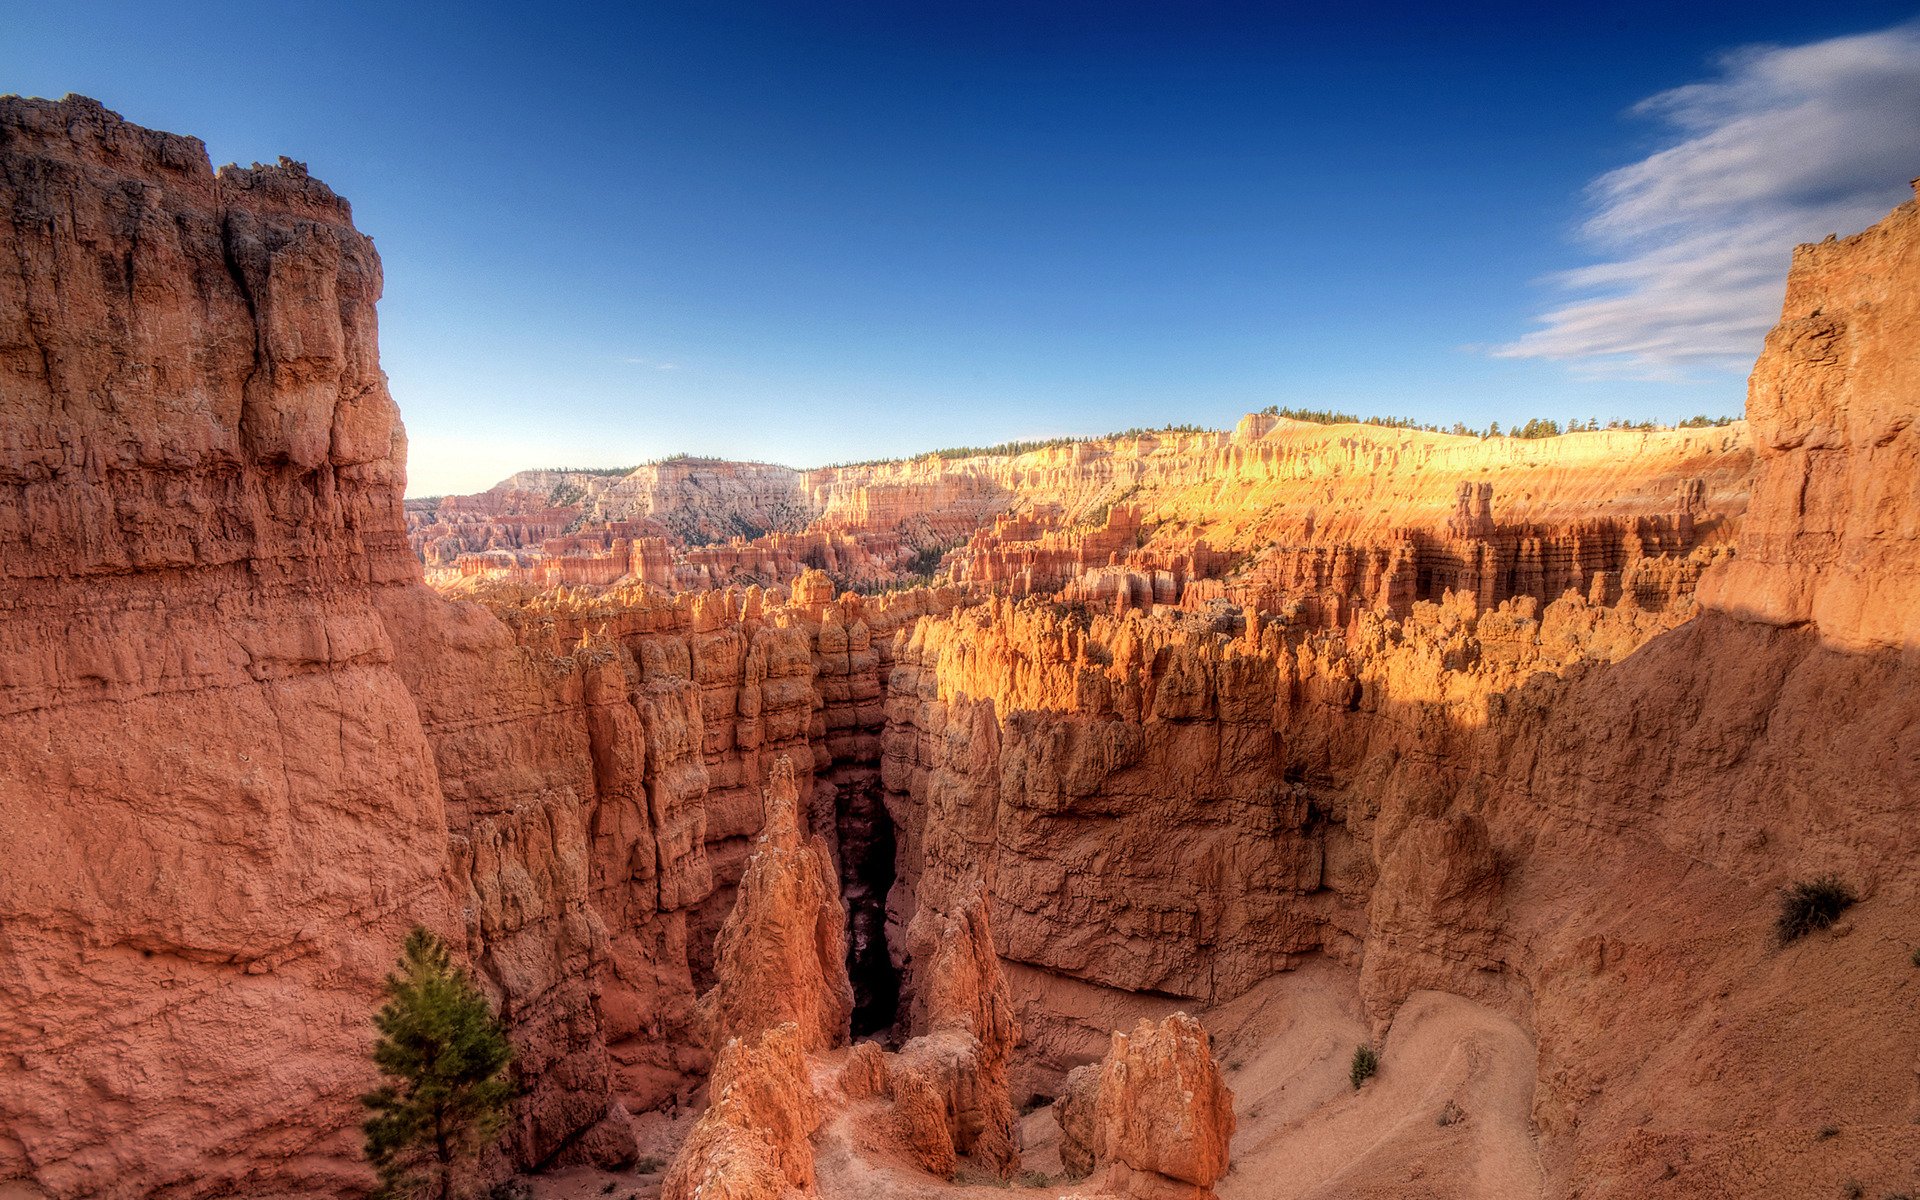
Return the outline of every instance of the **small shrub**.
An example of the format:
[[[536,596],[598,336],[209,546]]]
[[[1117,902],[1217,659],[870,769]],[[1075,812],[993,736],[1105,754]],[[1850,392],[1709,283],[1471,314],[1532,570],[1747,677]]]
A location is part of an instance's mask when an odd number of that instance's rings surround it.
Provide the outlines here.
[[[1864,1187],[1856,1180],[1850,1179],[1843,1184],[1842,1191],[1843,1200],[1861,1200],[1864,1196]]]
[[[1820,1128],[1817,1133],[1817,1140],[1827,1140],[1837,1136],[1839,1132],[1838,1126],[1828,1125]]]
[[[1910,960],[1916,968],[1920,968],[1920,948],[1916,948],[1911,955]]]
[[[1856,902],[1857,897],[1838,877],[1830,874],[1810,881],[1799,882],[1783,890],[1776,929],[1779,942],[1784,945],[1810,933],[1830,927],[1840,914]]]
[[[633,1167],[634,1172],[640,1174],[652,1174],[661,1171],[666,1165],[665,1160],[657,1156],[646,1156],[638,1160]]]
[[[1026,1171],[1021,1173],[1019,1180],[1021,1186],[1030,1187],[1049,1187],[1053,1182],[1052,1177],[1046,1173],[1034,1171]]]
[[[1436,1126],[1446,1127],[1457,1123],[1464,1119],[1465,1113],[1454,1101],[1449,1100],[1435,1119]]]
[[[1350,1065],[1350,1081],[1356,1090],[1378,1072],[1379,1062],[1377,1052],[1369,1046],[1361,1045],[1356,1048]]]

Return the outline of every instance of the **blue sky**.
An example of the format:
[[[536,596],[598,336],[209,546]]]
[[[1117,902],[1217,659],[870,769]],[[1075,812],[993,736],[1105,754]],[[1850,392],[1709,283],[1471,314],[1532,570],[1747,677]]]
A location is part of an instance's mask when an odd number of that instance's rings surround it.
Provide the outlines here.
[[[49,96],[82,91],[139,123],[203,137],[216,163],[297,157],[349,198],[386,262],[382,357],[412,436],[412,493],[477,490],[521,465],[620,465],[683,450],[812,465],[951,445],[1179,422],[1222,426],[1269,402],[1505,425],[1536,415],[1659,418],[1736,411],[1794,241],[1861,226],[1902,198],[1920,166],[1920,51],[1912,4],[1281,5],[1187,1],[731,3],[629,7],[26,4],[0,15],[0,90]]]

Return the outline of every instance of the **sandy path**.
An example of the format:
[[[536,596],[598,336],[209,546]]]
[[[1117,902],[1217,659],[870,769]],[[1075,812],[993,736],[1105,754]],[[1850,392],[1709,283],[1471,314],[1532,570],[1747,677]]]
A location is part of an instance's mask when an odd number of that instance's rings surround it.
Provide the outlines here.
[[[1380,1053],[1380,1072],[1357,1092],[1348,1080],[1351,1055],[1367,1032],[1357,1004],[1335,975],[1296,973],[1271,993],[1264,989],[1240,1031],[1223,1039],[1240,1127],[1233,1142],[1232,1171],[1218,1189],[1223,1200],[1332,1200],[1336,1197],[1423,1197],[1483,1200],[1537,1200],[1544,1187],[1530,1124],[1535,1057],[1534,1044],[1515,1023],[1471,1001],[1441,993],[1419,992],[1402,1008]]]

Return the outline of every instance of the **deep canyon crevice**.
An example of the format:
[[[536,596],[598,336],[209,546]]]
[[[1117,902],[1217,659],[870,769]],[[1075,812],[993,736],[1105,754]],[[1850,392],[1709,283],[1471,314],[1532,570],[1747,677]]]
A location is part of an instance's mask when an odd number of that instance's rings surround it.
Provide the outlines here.
[[[1920,212],[1909,203],[1866,234],[1797,251],[1782,317],[1752,375],[1748,422],[1719,428],[1484,439],[1250,415],[1232,432],[1135,434],[1002,454],[814,470],[680,459],[611,475],[527,471],[483,495],[402,502],[405,437],[377,361],[378,258],[341,200],[297,163],[212,170],[198,141],[133,127],[93,102],[0,99],[0,182],[12,223],[0,270],[0,818],[15,854],[0,883],[0,1181],[31,1196],[349,1195],[368,1182],[352,1144],[372,996],[407,926],[425,921],[465,952],[510,1026],[522,1090],[498,1169],[632,1161],[634,1112],[701,1110],[666,1191],[746,1162],[767,1187],[830,1191],[852,1160],[942,1177],[1012,1171],[1028,1150],[1012,1103],[1059,1099],[1062,1160],[1084,1161],[1090,1194],[1699,1196],[1816,1194],[1848,1173],[1892,1189],[1920,1156],[1920,1027],[1910,946],[1920,846]],[[1781,948],[1768,935],[1776,889],[1832,871],[1862,898],[1834,932]],[[1360,1039],[1384,1048],[1382,1086],[1355,1099],[1337,1062]],[[1167,1139],[1155,1118],[1190,1104],[1192,1136]]]

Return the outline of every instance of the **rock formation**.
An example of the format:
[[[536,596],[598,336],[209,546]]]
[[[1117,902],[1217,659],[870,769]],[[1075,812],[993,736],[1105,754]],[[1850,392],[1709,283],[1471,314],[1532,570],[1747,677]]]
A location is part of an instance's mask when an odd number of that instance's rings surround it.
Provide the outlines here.
[[[820,1120],[820,1109],[811,1086],[801,1029],[792,1022],[765,1027],[744,1038],[732,1038],[720,1052],[709,1081],[712,1099],[665,1176],[661,1200],[771,1200],[814,1193],[814,1157],[810,1139]]]
[[[595,992],[608,938],[590,903],[582,807],[592,796],[548,710],[563,688],[483,612],[450,604],[424,589],[399,515],[405,442],[376,357],[379,261],[343,201],[296,163],[212,172],[200,142],[132,127],[91,101],[0,100],[0,191],[11,221],[0,305],[5,377],[0,396],[0,552],[9,600],[0,617],[0,728],[8,745],[41,748],[11,759],[0,782],[0,823],[33,865],[0,881],[8,1000],[0,1026],[0,1178],[27,1178],[51,1196],[350,1190],[368,1177],[352,1146],[378,982],[411,922],[426,922],[463,945],[512,1028],[525,1086],[509,1144],[520,1163],[631,1155],[625,1114],[612,1095]]]
[[[703,1015],[715,1044],[754,1037],[776,1025],[792,1026],[794,1041],[803,1054],[845,1045],[854,1002],[847,975],[846,916],[839,899],[835,873],[823,839],[802,837],[793,762],[783,756],[773,767],[759,849],[750,861],[716,945],[716,985],[702,1000]]]
[[[915,964],[913,1000],[909,1026],[917,1035],[904,1045],[890,1071],[897,1099],[903,1075],[920,1081],[911,1093],[936,1097],[939,1139],[948,1148],[941,1157],[972,1157],[1002,1176],[1012,1173],[1019,1159],[1009,1092],[1009,1065],[1018,1036],[1009,992],[1001,973],[984,891],[976,890],[952,916],[921,909],[908,939]]]
[[[1131,1033],[1114,1032],[1110,1052],[1100,1064],[1076,1069],[1055,1109],[1062,1133],[1062,1160],[1071,1175],[1099,1174],[1094,1185],[1143,1200],[1205,1200],[1227,1172],[1229,1147],[1236,1126],[1231,1094],[1223,1081],[1205,1030],[1186,1013],[1175,1013],[1158,1023],[1142,1019]]]
[[[1749,427],[1487,439],[1249,416],[1232,432],[1116,436],[1029,451],[801,470],[683,459],[623,472],[527,471],[483,496],[401,502],[404,441],[374,346],[380,264],[341,200],[296,164],[212,171],[199,142],[132,127],[91,101],[0,100],[0,188],[15,234],[0,250],[0,740],[0,824],[18,851],[0,892],[0,1187],[35,1196],[351,1195],[367,1183],[352,1137],[379,977],[415,920],[448,934],[511,1026],[522,1087],[504,1164],[620,1163],[634,1152],[628,1112],[709,1099],[665,1183],[671,1198],[938,1189],[934,1176],[1007,1178],[1025,1158],[1013,1105],[1059,1097],[1062,1162],[1103,1195],[1788,1195],[1906,1189],[1919,1151],[1909,916],[1915,903],[1920,497],[1912,491],[1920,218],[1909,204],[1867,233],[1797,252],[1783,316],[1752,376]],[[1769,930],[1780,887],[1831,872],[1860,897],[1834,929],[1780,947]],[[1286,1045],[1288,1080],[1237,1114],[1259,1169],[1223,1174],[1235,1117],[1222,1075]],[[1343,1057],[1358,1040],[1383,1048],[1380,1086],[1348,1087]],[[1232,1033],[1226,1068],[1181,1007]]]

